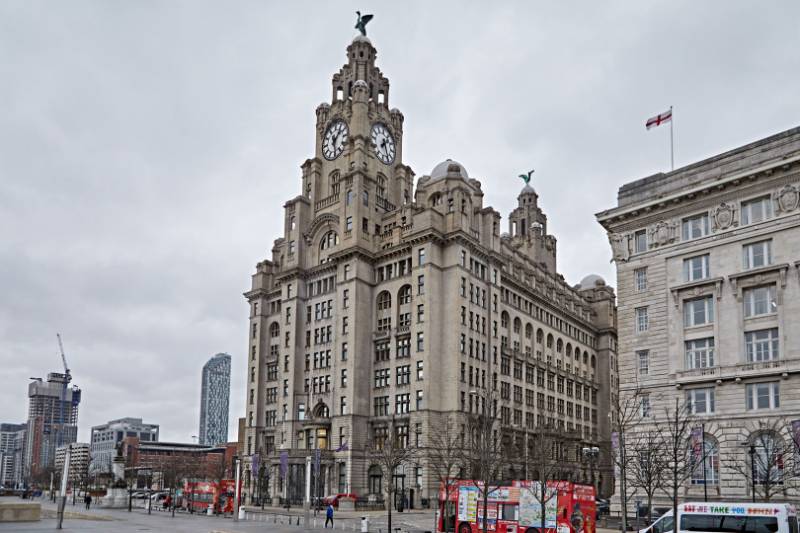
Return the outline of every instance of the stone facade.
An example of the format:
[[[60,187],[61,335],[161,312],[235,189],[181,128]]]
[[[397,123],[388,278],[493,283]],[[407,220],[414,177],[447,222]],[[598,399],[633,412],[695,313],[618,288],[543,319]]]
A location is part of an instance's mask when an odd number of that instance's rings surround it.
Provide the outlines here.
[[[705,478],[710,498],[730,500],[750,499],[752,487],[741,472],[750,445],[761,431],[776,429],[780,440],[791,439],[791,422],[800,416],[800,328],[796,329],[800,315],[800,128],[796,128],[665,174],[657,174],[620,187],[617,207],[596,215],[607,231],[617,269],[620,395],[644,394],[649,402],[649,416],[644,417],[639,429],[647,429],[664,417],[664,407],[686,402],[694,412],[696,428],[704,424],[709,457]],[[702,498],[704,484],[701,467],[683,488],[685,499]],[[788,483],[777,497],[789,499],[797,496]]]
[[[376,50],[366,37],[357,37],[347,49],[348,63],[333,77],[331,102],[317,107],[316,153],[302,165],[302,193],[284,204],[284,234],[275,241],[271,258],[258,264],[246,297],[250,306],[246,410],[243,444],[245,502],[258,499],[256,474],[264,476],[262,495],[302,500],[305,460],[320,448],[323,493],[350,492],[382,498],[379,468],[370,464],[365,451],[369,438],[387,430],[392,420],[411,445],[425,446],[425,439],[443,416],[474,410],[473,393],[495,386],[500,397],[498,412],[504,432],[518,435],[549,424],[570,435],[571,477],[589,479],[580,458],[582,446],[598,446],[602,450],[596,475],[605,492],[610,492],[608,409],[616,345],[616,313],[614,292],[598,276],[589,276],[579,285],[570,287],[556,270],[556,238],[547,233],[547,218],[538,206],[538,196],[531,186],[525,186],[509,219],[509,233],[500,233],[501,214],[484,204],[482,185],[457,161],[445,160],[414,184],[414,172],[403,163],[403,114],[389,106],[389,82],[375,65]],[[396,473],[394,482],[413,505],[437,495],[436,483],[421,459]],[[288,469],[288,483],[280,476],[281,455]],[[266,473],[252,472],[256,460]]]

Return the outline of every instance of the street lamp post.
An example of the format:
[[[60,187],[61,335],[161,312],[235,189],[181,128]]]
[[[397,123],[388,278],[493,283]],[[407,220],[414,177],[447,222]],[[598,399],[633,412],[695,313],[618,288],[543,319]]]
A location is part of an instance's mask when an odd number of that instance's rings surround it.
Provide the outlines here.
[[[755,487],[756,483],[756,467],[755,463],[756,447],[754,444],[749,444],[749,452],[751,464],[751,476],[752,498],[752,502],[755,503],[756,501],[756,491]]]
[[[594,469],[595,463],[599,455],[599,448],[595,446],[590,447],[582,447],[582,454],[589,464],[591,484],[596,490],[595,482]]]

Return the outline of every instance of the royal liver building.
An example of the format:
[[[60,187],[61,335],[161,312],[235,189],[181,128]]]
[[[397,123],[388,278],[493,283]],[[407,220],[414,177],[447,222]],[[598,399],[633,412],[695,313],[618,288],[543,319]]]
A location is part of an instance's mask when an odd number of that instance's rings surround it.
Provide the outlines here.
[[[347,63],[332,77],[331,100],[316,107],[316,151],[302,166],[300,194],[284,203],[284,233],[274,243],[271,257],[258,264],[246,297],[250,305],[244,476],[245,501],[283,497],[296,501],[303,499],[306,457],[319,458],[319,479],[315,476],[315,490],[322,493],[353,492],[362,497],[382,498],[383,473],[365,454],[366,442],[379,439],[391,428],[407,445],[422,447],[442,416],[470,412],[482,391],[493,389],[498,397],[497,415],[504,433],[523,433],[551,426],[569,436],[568,462],[572,460],[571,478],[588,480],[591,475],[606,492],[613,485],[608,457],[608,410],[615,378],[615,292],[596,276],[588,276],[580,285],[570,286],[556,270],[556,238],[547,233],[547,218],[537,204],[538,194],[527,184],[518,196],[518,207],[509,215],[509,233],[501,233],[501,214],[483,203],[482,185],[457,161],[445,160],[419,179],[403,161],[403,113],[390,106],[390,84],[375,64],[376,50],[367,38],[359,35],[347,48]],[[395,486],[412,506],[436,495],[436,481],[420,458],[393,473]],[[599,446],[601,458],[590,466],[580,456],[581,448]]]

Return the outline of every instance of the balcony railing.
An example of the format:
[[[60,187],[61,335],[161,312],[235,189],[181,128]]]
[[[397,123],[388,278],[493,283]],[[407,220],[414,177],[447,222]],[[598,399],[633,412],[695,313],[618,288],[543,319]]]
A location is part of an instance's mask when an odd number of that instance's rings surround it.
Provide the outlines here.
[[[334,204],[334,203],[338,202],[339,198],[339,194],[337,193],[329,196],[320,200],[315,203],[315,210],[319,210]]]

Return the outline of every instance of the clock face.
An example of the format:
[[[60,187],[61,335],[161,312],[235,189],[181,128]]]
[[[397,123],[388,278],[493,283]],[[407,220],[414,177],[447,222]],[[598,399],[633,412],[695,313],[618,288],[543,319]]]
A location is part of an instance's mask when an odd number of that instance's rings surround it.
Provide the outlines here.
[[[328,160],[334,160],[341,154],[348,139],[348,128],[345,122],[341,120],[335,120],[330,124],[325,132],[323,140],[322,149],[323,156]]]
[[[396,152],[395,142],[391,133],[385,124],[377,123],[373,125],[371,132],[371,139],[374,145],[375,153],[379,160],[388,165],[394,161]]]

